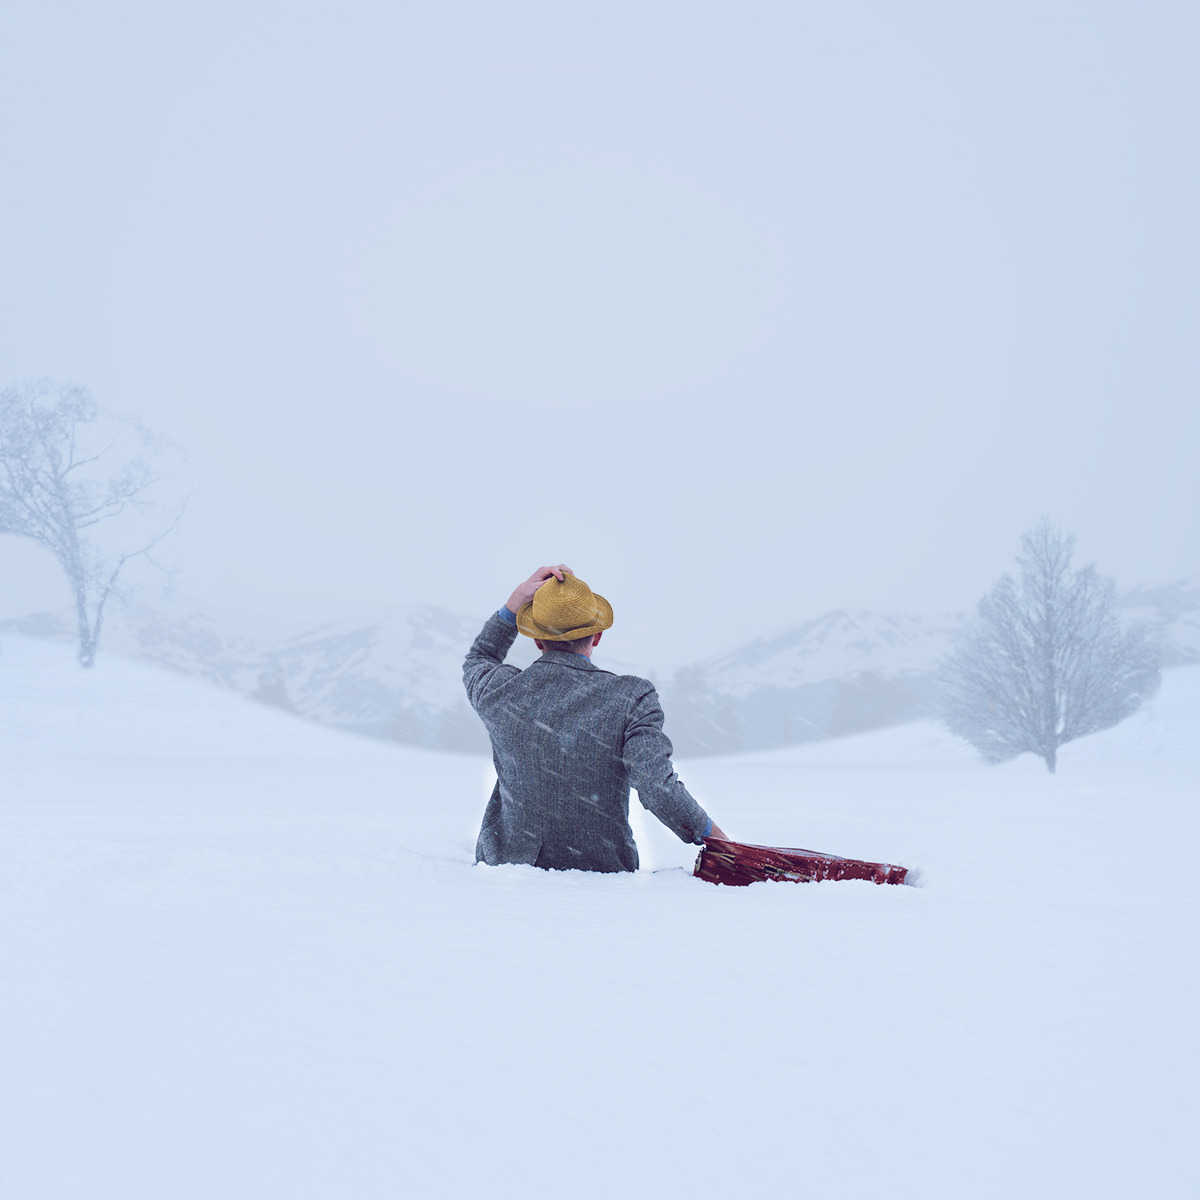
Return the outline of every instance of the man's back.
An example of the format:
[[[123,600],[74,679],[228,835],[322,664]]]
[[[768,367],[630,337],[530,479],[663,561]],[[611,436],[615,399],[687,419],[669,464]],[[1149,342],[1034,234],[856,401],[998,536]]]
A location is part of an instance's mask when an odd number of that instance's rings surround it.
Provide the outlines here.
[[[527,863],[549,868],[606,871],[636,871],[639,859],[628,821],[629,788],[637,787],[642,803],[684,841],[700,843],[712,823],[673,772],[670,742],[662,732],[663,716],[653,684],[634,676],[619,676],[595,667],[587,656],[547,647],[543,656],[524,671],[502,663],[518,631],[497,614],[488,620],[464,662],[464,681],[470,700],[490,733],[498,781],[487,807],[477,846],[477,860],[489,863]]]

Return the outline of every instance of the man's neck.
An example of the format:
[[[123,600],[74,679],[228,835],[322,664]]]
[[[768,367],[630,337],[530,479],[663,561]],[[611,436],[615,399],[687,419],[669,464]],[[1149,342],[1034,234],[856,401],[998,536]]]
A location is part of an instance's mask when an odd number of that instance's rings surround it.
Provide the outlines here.
[[[593,647],[590,646],[584,650],[566,650],[548,645],[542,653],[547,653],[552,651],[558,653],[567,653],[591,659]]]

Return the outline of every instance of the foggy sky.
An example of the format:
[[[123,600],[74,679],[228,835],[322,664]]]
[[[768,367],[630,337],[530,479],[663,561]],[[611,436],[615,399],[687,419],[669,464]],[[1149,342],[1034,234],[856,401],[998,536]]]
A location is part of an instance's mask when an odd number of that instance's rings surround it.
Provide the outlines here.
[[[171,435],[194,459],[195,496],[172,542],[182,588],[202,602],[314,620],[419,600],[482,616],[539,563],[566,561],[615,604],[618,636],[633,655],[682,660],[845,605],[931,611],[968,607],[1010,562],[1021,532],[1047,513],[1078,533],[1080,554],[1126,585],[1199,575],[1197,456],[1196,16],[1184,4],[698,3],[214,3],[189,9],[117,1],[4,7],[0,60],[4,223],[0,238],[0,383],[41,374],[85,382],[102,402]],[[4,549],[11,593],[31,560]]]

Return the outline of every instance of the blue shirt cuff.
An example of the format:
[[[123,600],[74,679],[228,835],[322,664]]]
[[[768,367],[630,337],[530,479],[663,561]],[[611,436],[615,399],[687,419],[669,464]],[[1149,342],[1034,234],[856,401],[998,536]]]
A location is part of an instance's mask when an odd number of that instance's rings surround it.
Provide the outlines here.
[[[711,835],[713,827],[713,821],[711,817],[709,817],[703,836],[706,840]]]
[[[517,622],[516,617],[505,605],[501,607],[497,615],[508,624],[515,626]]]

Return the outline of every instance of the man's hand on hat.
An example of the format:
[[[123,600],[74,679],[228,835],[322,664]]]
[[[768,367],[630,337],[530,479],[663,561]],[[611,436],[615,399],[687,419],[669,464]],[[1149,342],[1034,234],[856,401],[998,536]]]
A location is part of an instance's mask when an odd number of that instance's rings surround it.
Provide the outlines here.
[[[541,567],[514,589],[505,607],[515,615],[521,607],[532,600],[535,592],[552,577],[562,582],[564,573],[575,574],[570,568],[563,564],[551,567]]]

